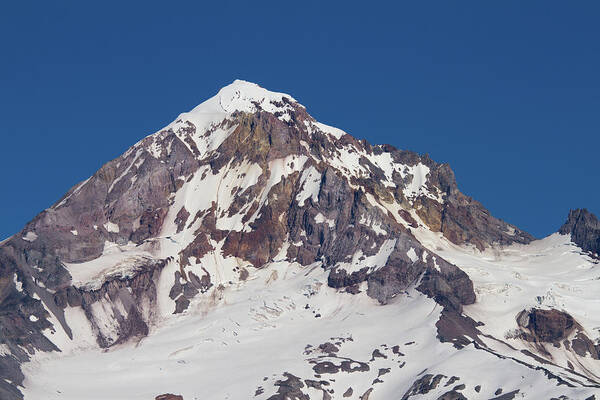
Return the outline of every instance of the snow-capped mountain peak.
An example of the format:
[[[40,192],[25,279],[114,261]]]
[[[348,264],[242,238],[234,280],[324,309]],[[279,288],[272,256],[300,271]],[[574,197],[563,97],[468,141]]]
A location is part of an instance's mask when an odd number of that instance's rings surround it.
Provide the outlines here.
[[[0,398],[19,399],[17,386],[23,385],[28,396],[61,399],[87,398],[77,385],[56,375],[61,368],[76,372],[81,364],[95,371],[95,359],[126,370],[144,370],[124,384],[116,374],[108,376],[112,385],[96,385],[91,373],[83,379],[103,398],[145,398],[170,391],[183,393],[185,398],[223,398],[292,399],[327,398],[386,399],[403,392],[405,397],[459,399],[496,397],[504,390],[529,396],[591,393],[600,381],[598,334],[591,331],[599,319],[581,313],[582,301],[565,301],[573,291],[596,288],[594,255],[584,254],[580,243],[594,243],[598,236],[596,217],[565,227],[563,234],[540,242],[517,228],[493,217],[481,204],[459,191],[450,166],[436,163],[428,157],[387,145],[375,146],[319,122],[289,95],[268,91],[253,83],[237,80],[166,127],[136,143],[27,224],[21,232],[0,245],[1,326],[18,327],[0,332]],[[550,260],[558,275],[587,283],[558,284],[540,276]],[[471,365],[490,366],[490,376],[474,375]],[[578,308],[568,311],[539,309],[551,305]],[[502,310],[502,327],[496,324],[493,310]],[[565,274],[562,269],[574,265],[579,270]],[[231,372],[230,365],[246,366]],[[543,285],[522,280],[543,280]],[[547,385],[549,381],[569,388]]]
[[[283,111],[285,104],[293,103],[297,103],[293,97],[287,94],[274,92],[265,89],[254,83],[238,79],[226,86],[220,89],[216,95],[197,106],[189,112],[182,115],[192,119],[196,115],[218,113],[223,113],[246,112],[250,113],[255,112],[261,109],[265,111],[274,113]]]
[[[280,110],[285,103],[296,102],[294,98],[288,94],[273,92],[263,88],[256,84],[242,80],[236,80],[232,83],[222,88],[217,95],[220,105],[225,112],[231,113],[236,111],[245,112],[254,112],[261,108],[266,111],[274,113]]]
[[[189,121],[195,124],[198,129],[202,129],[206,127],[207,121],[214,122],[219,118],[223,118],[236,112],[254,113],[261,110],[275,114],[278,113],[283,116],[291,109],[290,102],[300,106],[292,96],[283,93],[273,92],[263,88],[254,83],[237,79],[234,82],[220,89],[216,95],[198,105],[188,112],[180,114],[177,120]]]

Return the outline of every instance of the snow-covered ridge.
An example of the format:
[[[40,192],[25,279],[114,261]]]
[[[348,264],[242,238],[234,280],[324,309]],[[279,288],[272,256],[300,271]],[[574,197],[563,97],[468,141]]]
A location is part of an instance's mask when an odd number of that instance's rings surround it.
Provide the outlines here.
[[[287,94],[270,91],[261,87],[257,84],[242,80],[236,79],[235,81],[219,90],[219,92],[214,96],[200,104],[187,113],[182,113],[180,117],[192,120],[204,114],[228,113],[241,112],[256,112],[258,106],[269,112],[276,112],[277,103],[285,103],[284,97],[289,102],[298,103],[293,97]]]
[[[211,152],[217,149],[229,136],[235,130],[235,125],[224,129],[221,125],[226,121],[231,118],[233,114],[238,112],[247,113],[254,113],[258,111],[264,111],[275,115],[281,120],[287,122],[291,120],[290,115],[294,110],[294,106],[304,108],[291,95],[270,91],[261,87],[257,84],[238,79],[219,90],[217,94],[187,112],[181,113],[172,123],[148,137],[154,139],[150,147],[150,152],[155,158],[159,158],[161,153],[160,139],[165,132],[172,131],[194,152],[190,145],[189,140],[193,141],[198,152],[197,157],[201,159]],[[142,145],[140,141],[136,146]],[[170,153],[170,148],[166,151]]]
[[[298,103],[293,97],[284,93],[273,92],[263,88],[256,84],[241,80],[235,80],[234,82],[224,87],[214,96],[200,104],[188,112],[180,114],[174,123],[170,124],[167,128],[177,128],[182,123],[177,121],[189,121],[195,125],[197,132],[209,129],[211,125],[219,121],[236,112],[241,112],[252,113],[258,111],[259,109],[273,114],[279,112],[283,113],[282,120],[289,120],[286,113],[292,109],[288,102]]]
[[[294,98],[287,94],[270,91],[261,87],[257,84],[237,79],[233,83],[222,88],[215,97],[208,101],[215,102],[218,98],[218,102],[223,111],[230,113],[235,111],[248,112],[254,112],[257,108],[257,104],[267,112],[276,112],[275,107],[279,107],[274,103],[283,103],[285,97],[288,101],[297,102]],[[192,114],[202,111],[203,105],[199,105],[190,112]]]

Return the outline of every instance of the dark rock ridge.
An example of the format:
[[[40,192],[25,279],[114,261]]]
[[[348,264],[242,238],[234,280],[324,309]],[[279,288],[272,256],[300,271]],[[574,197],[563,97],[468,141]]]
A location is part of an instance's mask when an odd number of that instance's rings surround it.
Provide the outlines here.
[[[559,233],[564,234],[570,234],[573,242],[586,252],[590,252],[594,257],[598,258],[600,254],[600,222],[597,217],[586,209],[576,209],[570,211],[566,223],[560,228]]]
[[[146,335],[157,314],[158,279],[168,282],[172,312],[184,312],[194,297],[205,295],[218,296],[231,281],[218,281],[205,257],[217,253],[243,261],[245,265],[233,267],[241,282],[247,278],[252,268],[263,268],[277,257],[306,266],[316,263],[329,272],[328,285],[357,294],[364,283],[367,294],[383,304],[413,286],[456,314],[476,300],[471,280],[461,269],[421,246],[411,230],[426,229],[441,233],[454,244],[471,244],[481,249],[494,244],[528,243],[532,236],[494,217],[479,203],[459,192],[451,167],[424,156],[387,145],[374,146],[319,124],[294,100],[285,96],[267,101],[251,99],[249,109],[230,111],[224,97],[219,99],[224,117],[205,126],[193,118],[193,111],[157,133],[143,139],[118,158],[107,163],[89,179],[73,187],[63,198],[30,221],[21,232],[0,244],[0,344],[10,350],[0,357],[0,398],[21,399],[18,388],[24,380],[19,365],[36,352],[60,351],[52,341],[52,333],[61,330],[70,338],[74,335],[66,317],[67,311],[80,306],[102,348]],[[84,281],[77,281],[76,276],[114,247],[129,258]],[[233,83],[239,97],[247,84]],[[283,387],[295,388],[293,379],[289,376]],[[165,275],[167,266],[177,266]],[[579,221],[571,230],[579,232]]]
[[[447,239],[456,244],[474,244],[480,251],[491,244],[507,245],[514,243],[528,243],[534,240],[533,236],[492,216],[479,202],[465,195],[458,190],[454,174],[447,164],[436,165],[429,180],[436,186],[440,188],[445,195],[445,201],[441,203],[427,196],[420,196],[415,203],[416,212],[433,232],[442,232]]]

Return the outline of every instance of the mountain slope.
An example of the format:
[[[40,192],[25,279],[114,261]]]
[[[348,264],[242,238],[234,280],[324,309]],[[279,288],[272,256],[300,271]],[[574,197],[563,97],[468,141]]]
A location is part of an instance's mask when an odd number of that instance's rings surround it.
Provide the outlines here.
[[[577,292],[584,283],[591,294],[596,287],[594,259],[570,242],[570,232],[540,241],[492,216],[481,204],[459,192],[451,169],[426,157],[387,146],[374,146],[314,120],[290,95],[271,92],[245,81],[235,81],[216,95],[108,163],[25,226],[22,231],[0,245],[1,329],[0,390],[4,398],[20,398],[19,385],[30,398],[149,398],[170,391],[184,394],[184,398],[343,398],[419,398],[489,398],[501,389],[532,397],[536,393],[577,396],[598,391],[597,319],[581,312],[596,300],[582,296],[569,296],[573,304],[557,303],[554,290]],[[559,287],[538,261],[546,257],[557,264],[558,274],[574,284]],[[507,371],[500,376],[473,374],[473,364]],[[538,311],[534,306],[569,309],[568,313]],[[526,286],[515,274],[528,276],[534,283]],[[513,297],[513,291],[528,293]]]

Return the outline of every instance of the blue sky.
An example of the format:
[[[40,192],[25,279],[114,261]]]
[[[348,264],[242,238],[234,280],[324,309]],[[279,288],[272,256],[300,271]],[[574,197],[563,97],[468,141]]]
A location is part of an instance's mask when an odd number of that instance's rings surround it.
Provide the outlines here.
[[[559,229],[570,208],[585,207],[600,215],[598,154],[600,126],[600,3],[591,1],[569,2],[548,1],[462,2],[432,1],[391,5],[386,2],[182,2],[39,2],[4,2],[0,7],[0,94],[2,195],[0,199],[0,238],[11,235],[42,210],[55,202],[72,186],[95,172],[103,163],[119,155],[140,138],[155,131],[238,77],[295,96],[318,120],[341,128],[357,137],[423,153],[440,162],[450,162],[462,191],[483,203],[495,215],[540,237]]]

